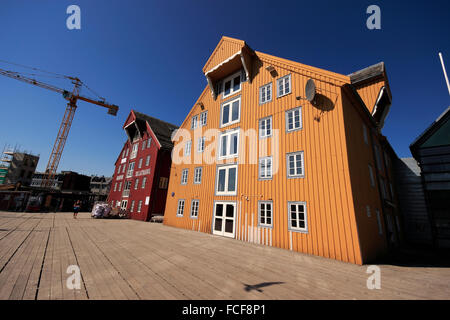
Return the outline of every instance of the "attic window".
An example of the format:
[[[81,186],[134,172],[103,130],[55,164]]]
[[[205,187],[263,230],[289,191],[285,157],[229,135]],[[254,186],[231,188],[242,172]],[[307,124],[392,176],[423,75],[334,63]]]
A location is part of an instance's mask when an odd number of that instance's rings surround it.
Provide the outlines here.
[[[223,98],[225,98],[241,90],[241,71],[238,71],[238,72],[226,78],[223,82],[222,93],[223,91]]]

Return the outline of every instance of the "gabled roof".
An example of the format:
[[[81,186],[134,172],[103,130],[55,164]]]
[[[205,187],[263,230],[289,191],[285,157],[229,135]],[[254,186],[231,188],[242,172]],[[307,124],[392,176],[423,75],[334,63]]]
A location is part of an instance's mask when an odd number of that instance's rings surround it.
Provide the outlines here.
[[[146,121],[155,135],[162,147],[169,148],[173,148],[173,143],[171,140],[172,133],[179,127],[177,126],[161,120],[133,110],[132,111],[136,117],[136,119]]]
[[[378,63],[363,69],[357,71],[348,75],[350,78],[352,85],[356,85],[367,80],[372,79],[376,77],[384,75],[385,69],[384,62],[380,62]]]
[[[216,57],[221,54],[219,53],[223,50],[230,51],[225,55],[230,56],[236,53],[242,49],[246,45],[245,41],[225,36],[223,36],[219,42],[208,59],[203,68],[203,74],[217,65],[220,61],[217,61]],[[224,60],[220,58],[219,58],[219,60]],[[226,43],[226,45],[223,44]]]
[[[449,121],[450,121],[450,105],[436,120],[411,143],[410,148],[411,151],[414,157],[415,154],[417,149],[429,139],[445,124]],[[448,144],[450,144],[450,139],[448,139]],[[449,133],[450,132],[445,133],[448,135]]]

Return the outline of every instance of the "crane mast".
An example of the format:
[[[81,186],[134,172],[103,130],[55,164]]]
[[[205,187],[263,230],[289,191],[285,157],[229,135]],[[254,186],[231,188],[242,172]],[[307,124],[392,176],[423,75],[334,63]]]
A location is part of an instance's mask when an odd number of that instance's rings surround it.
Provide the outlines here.
[[[0,74],[11,78],[37,86],[43,88],[62,94],[64,98],[68,101],[64,115],[55,141],[47,165],[44,176],[41,183],[41,187],[50,188],[56,174],[65,144],[68,136],[77,106],[77,101],[80,100],[104,107],[108,108],[108,114],[116,116],[118,110],[118,106],[106,103],[103,99],[97,101],[80,95],[80,89],[83,84],[79,78],[65,76],[65,78],[70,79],[74,87],[72,92],[54,86],[23,75],[17,72],[5,70],[0,68]]]

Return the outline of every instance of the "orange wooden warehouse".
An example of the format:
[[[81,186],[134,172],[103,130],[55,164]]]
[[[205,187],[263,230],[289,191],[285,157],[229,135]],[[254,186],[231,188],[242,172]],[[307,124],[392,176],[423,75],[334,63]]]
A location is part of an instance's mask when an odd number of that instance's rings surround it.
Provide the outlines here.
[[[164,224],[233,238],[359,264],[365,263],[381,255],[398,242],[400,225],[393,181],[392,164],[396,156],[386,139],[380,132],[391,105],[391,94],[383,62],[346,76],[252,50],[244,41],[223,36],[203,68],[207,85],[175,135],[169,186],[164,219]]]

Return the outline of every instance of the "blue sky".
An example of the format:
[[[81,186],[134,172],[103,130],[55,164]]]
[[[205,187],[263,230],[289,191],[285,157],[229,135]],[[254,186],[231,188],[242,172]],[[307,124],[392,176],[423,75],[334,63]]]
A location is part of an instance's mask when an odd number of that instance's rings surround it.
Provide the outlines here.
[[[450,101],[437,52],[442,51],[448,69],[450,69],[450,1],[199,1],[195,0],[185,1],[37,1],[1,0],[0,5],[0,59],[59,73],[78,77],[99,94],[120,107],[117,118],[107,115],[105,109],[80,101],[59,168],[61,170],[71,170],[86,174],[112,175],[114,162],[125,140],[122,124],[132,108],[179,126],[206,84],[201,69],[223,34],[246,41],[253,49],[339,73],[347,74],[381,61],[385,62],[393,96],[393,103],[383,131],[400,157],[410,156],[409,144],[450,105]],[[2,122],[0,126],[0,149],[8,143],[41,154],[38,170],[44,170],[64,112],[66,101],[56,93],[0,76],[0,106]],[[75,3],[81,7],[81,30],[67,30],[66,25],[66,7]],[[381,30],[367,30],[366,25],[366,7],[375,3],[381,7]],[[49,78],[39,78],[71,90],[71,83]],[[26,72],[31,71],[0,62],[0,68]],[[91,97],[90,92],[83,89],[82,93]]]

